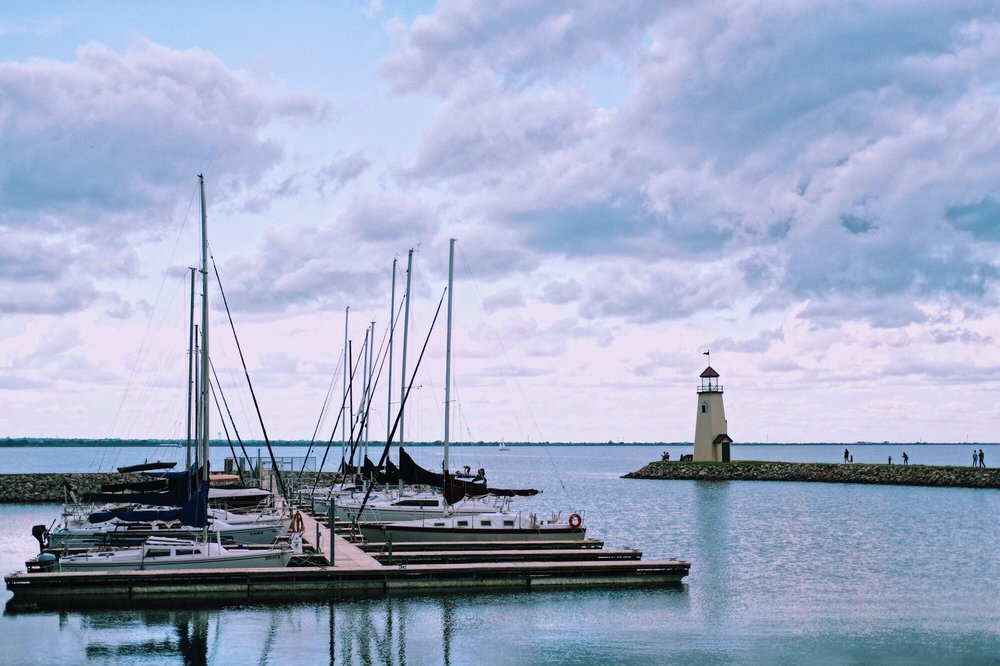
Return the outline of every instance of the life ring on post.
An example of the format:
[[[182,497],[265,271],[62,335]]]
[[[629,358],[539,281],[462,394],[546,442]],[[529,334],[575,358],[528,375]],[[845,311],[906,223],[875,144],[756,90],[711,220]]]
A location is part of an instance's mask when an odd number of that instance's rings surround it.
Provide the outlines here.
[[[582,523],[582,518],[578,513],[573,513],[568,520],[569,526],[574,529],[579,528]]]
[[[300,512],[296,511],[292,516],[290,525],[289,530],[291,532],[304,532],[304,522],[302,516]]]

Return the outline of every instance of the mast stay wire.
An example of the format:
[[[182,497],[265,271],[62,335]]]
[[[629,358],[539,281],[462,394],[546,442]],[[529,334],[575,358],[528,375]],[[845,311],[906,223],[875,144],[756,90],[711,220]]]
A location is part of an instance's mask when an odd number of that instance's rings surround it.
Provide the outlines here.
[[[209,358],[209,363],[215,382],[211,386],[214,396],[217,385],[219,393],[222,397],[230,423],[232,424],[233,430],[239,444],[244,457],[250,465],[251,473],[255,472],[253,465],[246,450],[231,411],[213,362]],[[227,440],[229,440],[228,428],[225,428],[225,417],[219,408],[220,419],[225,429]],[[233,454],[234,462],[237,462],[237,456],[230,440],[229,444]],[[244,486],[242,471],[240,474],[241,482]],[[218,407],[218,398],[215,399]]]
[[[216,374],[216,383],[210,382],[209,387],[213,397],[215,404],[226,439],[235,462],[238,458],[230,436],[225,416],[219,403],[218,395],[216,389],[216,385],[218,378]],[[241,486],[246,487],[241,468],[237,465]],[[218,390],[221,394],[221,385]],[[213,375],[215,375],[214,367],[213,370]],[[242,441],[240,443],[242,448]]]
[[[282,497],[288,498],[287,490],[264,424],[258,401],[248,371],[245,360],[228,304],[213,254],[210,252],[213,268],[226,311],[244,372],[257,414],[266,446],[271,460],[273,472],[277,480]]]
[[[328,408],[332,395],[336,380],[340,379],[339,375],[345,354],[345,350],[341,350],[328,387],[310,442],[307,452],[303,458],[302,465],[295,480],[295,486],[299,485],[304,474],[309,455],[311,454],[317,435],[326,417]]]
[[[107,432],[107,438],[111,438],[116,428],[123,408],[136,374],[139,363],[144,353],[151,324],[159,303],[162,292],[170,271],[164,271],[154,304],[147,318],[146,326],[140,346],[136,353],[136,357],[120,401]],[[194,187],[186,211],[182,217],[178,232],[168,263],[168,268],[172,265],[179,245],[180,239],[188,225],[191,209],[199,188]]]
[[[506,348],[496,331],[489,323],[485,305],[485,301],[479,288],[478,281],[472,272],[471,266],[463,250],[459,246],[459,254],[464,268],[472,283],[480,302],[480,306],[484,314],[484,321],[486,325],[486,329],[499,347],[503,355],[503,361],[509,371],[509,376],[518,390],[536,433],[541,441],[541,431],[523,387],[516,377]],[[543,447],[550,464],[556,473],[556,478],[560,486],[567,496],[572,497],[560,476],[558,467],[553,459],[548,447]]]

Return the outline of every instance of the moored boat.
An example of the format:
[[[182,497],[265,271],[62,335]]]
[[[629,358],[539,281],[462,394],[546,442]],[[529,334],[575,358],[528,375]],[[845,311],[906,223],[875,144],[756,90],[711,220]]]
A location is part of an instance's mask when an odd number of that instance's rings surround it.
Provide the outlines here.
[[[286,567],[292,556],[292,549],[286,548],[251,549],[241,548],[228,548],[217,542],[206,542],[155,536],[147,538],[139,548],[121,548],[99,549],[59,558],[40,556],[33,565],[29,562],[29,571],[46,571],[46,562],[55,570],[62,572],[113,571],[134,570],[242,568]]]
[[[453,516],[430,519],[383,523],[361,522],[359,527],[364,538],[371,542],[394,542],[487,541],[538,541],[581,540],[585,538],[586,530],[582,523],[582,517],[574,512],[567,521],[562,521],[560,515],[553,515],[549,521],[539,520],[536,513],[529,514],[505,512],[479,514],[472,516]]]

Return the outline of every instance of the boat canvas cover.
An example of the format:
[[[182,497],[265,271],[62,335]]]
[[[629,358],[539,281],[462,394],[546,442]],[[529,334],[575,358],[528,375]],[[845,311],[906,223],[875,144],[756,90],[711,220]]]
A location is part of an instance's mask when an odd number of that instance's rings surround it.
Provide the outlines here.
[[[400,479],[400,473],[398,468],[392,462],[387,460],[384,471],[377,468],[373,462],[365,455],[362,471],[364,477],[372,480],[378,484],[384,484],[393,485],[398,483]]]
[[[176,520],[189,527],[203,527],[207,525],[208,507],[208,487],[204,485],[194,493],[185,505],[179,508],[160,510],[116,510],[96,512],[90,515],[88,519],[90,523],[101,523],[116,519],[131,522],[141,522],[158,520],[166,522]]]
[[[535,489],[509,489],[489,487],[486,482],[465,481],[451,477],[449,493],[459,498],[454,501],[459,501],[463,496],[478,497],[490,495],[505,497],[537,495],[540,491]],[[445,476],[427,470],[417,465],[401,446],[400,457],[399,474],[404,483],[415,485],[426,485],[441,489],[445,489]]]
[[[140,472],[154,470],[163,470],[175,468],[177,462],[153,462],[151,463],[144,463],[135,465],[119,467],[116,469],[120,473]]]
[[[84,493],[83,502],[126,502],[159,506],[181,507],[185,505],[192,495],[191,489],[196,487],[199,470],[195,464],[187,471],[163,472],[154,472],[146,474],[151,480],[102,486],[102,492]],[[146,485],[155,483],[166,489],[158,493]],[[124,489],[138,492],[122,493]]]
[[[162,479],[156,479],[158,480],[133,482],[102,484],[100,487],[100,492],[105,493],[117,493],[127,491],[137,492],[166,490],[169,486],[168,480]]]

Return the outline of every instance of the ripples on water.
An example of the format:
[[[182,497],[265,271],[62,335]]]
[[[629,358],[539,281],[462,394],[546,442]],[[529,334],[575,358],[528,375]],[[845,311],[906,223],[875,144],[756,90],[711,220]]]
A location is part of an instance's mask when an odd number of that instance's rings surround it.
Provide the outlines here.
[[[585,512],[590,535],[605,539],[608,547],[634,546],[643,550],[646,558],[680,557],[694,562],[684,586],[675,589],[585,590],[415,596],[220,608],[7,614],[0,621],[4,663],[328,663],[502,664],[573,663],[894,663],[997,662],[1000,648],[1000,491],[800,483],[630,481],[618,477],[659,456],[651,447],[529,448],[500,453],[492,449],[456,449],[456,464],[487,467],[497,485],[518,481],[546,490],[539,498],[521,504],[544,514],[553,509]],[[15,570],[36,548],[29,526],[53,519],[59,507],[0,506],[0,567]],[[790,461],[842,454],[842,447],[754,447],[754,459],[773,459],[765,449],[778,449]],[[959,447],[927,447],[908,451],[912,461],[958,455]],[[414,449],[417,459],[430,466],[438,452],[432,449]],[[854,457],[884,452],[859,446]]]

